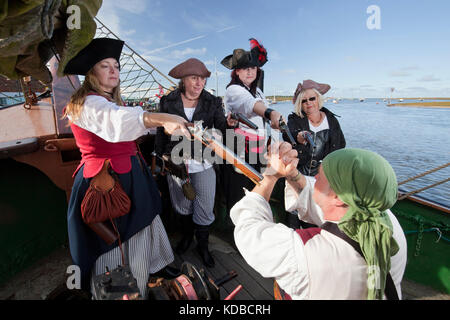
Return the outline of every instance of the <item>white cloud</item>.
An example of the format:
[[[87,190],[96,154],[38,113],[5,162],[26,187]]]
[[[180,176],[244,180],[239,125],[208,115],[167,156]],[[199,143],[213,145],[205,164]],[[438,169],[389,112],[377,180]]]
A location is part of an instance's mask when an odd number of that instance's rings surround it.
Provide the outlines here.
[[[433,82],[437,81],[441,81],[441,79],[437,78],[433,75],[432,74],[430,75],[426,75],[422,77],[419,79],[418,80],[418,81]]]
[[[193,56],[204,55],[207,51],[208,50],[204,47],[200,49],[196,49],[190,48],[189,47],[183,50],[176,50],[172,51],[172,57],[178,59],[184,58],[186,56]]]
[[[145,54],[141,54],[141,56],[149,62],[153,64],[155,62],[162,62],[167,63],[172,61],[164,57],[160,56]]]
[[[136,32],[136,30],[130,29],[123,29],[130,24],[119,17],[120,12],[125,11],[136,15],[144,13],[147,9],[147,5],[148,1],[144,0],[138,0],[116,1],[108,0],[104,1],[96,17],[104,24],[114,33],[120,38],[132,35]]]
[[[419,70],[420,69],[419,67],[415,65],[410,65],[412,66],[406,66],[390,72],[389,75],[392,77],[407,77],[412,75],[411,71]]]
[[[128,30],[124,30],[123,33],[124,36],[130,36],[136,33],[136,30],[135,29],[132,29]]]
[[[102,3],[110,2],[114,2],[114,6],[118,9],[127,11],[134,14],[140,14],[146,11],[147,9],[147,5],[148,1],[144,0],[137,0],[117,1],[113,1],[109,0],[111,1],[105,1]]]
[[[396,70],[398,71],[393,71],[388,74],[392,77],[406,77],[411,76],[411,73],[408,72],[404,70]]]
[[[215,32],[220,33],[226,31],[231,30],[238,27],[238,25],[234,25],[236,26],[231,26],[220,29]]]
[[[152,53],[160,51],[173,47],[183,44],[188,43],[195,40],[200,39],[205,37],[205,35],[200,35],[202,36],[199,36],[185,40],[175,43],[170,44],[166,46],[160,48],[154,49],[148,52],[148,53]]]
[[[199,32],[214,32],[219,33],[238,28],[240,24],[236,25],[236,21],[234,18],[230,18],[226,13],[216,12],[216,14],[212,15],[205,10],[200,9],[194,11],[192,10],[188,11],[184,11],[180,14],[180,18],[193,29]]]
[[[295,74],[296,72],[296,70],[292,68],[288,68],[290,69],[286,69],[282,70],[283,73],[290,74]]]

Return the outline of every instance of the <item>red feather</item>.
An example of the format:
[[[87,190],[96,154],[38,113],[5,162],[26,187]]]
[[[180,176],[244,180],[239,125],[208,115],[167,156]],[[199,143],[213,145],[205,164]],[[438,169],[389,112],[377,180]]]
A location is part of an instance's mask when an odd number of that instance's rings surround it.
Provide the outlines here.
[[[250,42],[250,46],[252,51],[255,50],[257,50],[258,58],[259,61],[261,66],[266,62],[267,62],[267,52],[265,48],[255,39],[254,38],[250,38],[249,40]]]

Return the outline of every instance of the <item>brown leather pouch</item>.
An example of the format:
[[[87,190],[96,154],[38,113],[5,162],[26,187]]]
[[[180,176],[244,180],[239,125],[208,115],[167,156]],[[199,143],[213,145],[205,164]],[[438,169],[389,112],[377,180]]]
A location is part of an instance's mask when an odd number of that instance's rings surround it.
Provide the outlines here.
[[[108,172],[109,161],[106,161],[101,171],[91,180],[89,188],[86,192],[81,204],[81,210],[83,221],[88,224],[107,221],[125,215],[130,211],[131,205],[131,201],[128,196],[122,188],[117,177],[113,178]]]

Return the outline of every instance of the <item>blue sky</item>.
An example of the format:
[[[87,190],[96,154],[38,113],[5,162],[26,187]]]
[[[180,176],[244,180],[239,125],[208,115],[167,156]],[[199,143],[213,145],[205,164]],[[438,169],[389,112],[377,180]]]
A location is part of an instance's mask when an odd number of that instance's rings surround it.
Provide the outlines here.
[[[191,57],[196,57],[205,63],[212,74],[206,87],[216,88],[215,61],[217,61],[217,70],[219,95],[223,95],[226,85],[230,79],[230,71],[219,62],[236,48],[249,49],[249,38],[253,37],[260,41],[268,51],[268,61],[263,68],[265,72],[265,92],[267,96],[274,94],[292,95],[298,82],[308,79],[330,84],[332,88],[327,95],[339,97],[358,98],[382,97],[391,95],[389,88],[394,87],[393,97],[450,97],[450,0],[417,1],[413,0],[329,0],[303,1],[299,0],[257,1],[251,0],[207,1],[105,0],[97,17],[163,73],[167,74],[172,67]],[[367,20],[373,23],[374,11],[367,13],[367,8],[373,4],[379,7],[380,28],[370,30],[367,26]]]

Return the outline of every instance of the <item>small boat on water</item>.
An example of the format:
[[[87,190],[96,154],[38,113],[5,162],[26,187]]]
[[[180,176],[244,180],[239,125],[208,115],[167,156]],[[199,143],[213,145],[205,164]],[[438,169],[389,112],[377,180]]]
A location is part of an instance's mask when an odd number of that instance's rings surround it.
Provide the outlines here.
[[[50,95],[39,97],[26,94],[40,91],[30,83],[15,92],[23,92],[21,100],[11,103],[11,94],[7,94],[0,109],[0,202],[0,239],[3,244],[0,250],[0,286],[8,282],[20,272],[25,270],[38,260],[67,245],[67,223],[66,219],[67,205],[73,181],[72,175],[80,160],[80,153],[75,144],[72,132],[65,121],[61,119],[62,111],[79,82],[77,77],[59,77],[57,72],[59,65],[57,57],[53,57],[49,62],[52,78]],[[400,190],[402,196],[392,209],[399,220],[407,236],[408,246],[408,264],[406,269],[405,278],[433,288],[445,294],[450,294],[450,282],[448,261],[450,230],[450,209],[443,205]],[[142,82],[138,92],[131,92],[127,88],[127,81],[122,81],[123,91],[129,94],[128,98],[142,99],[154,95],[154,90],[166,89],[175,84],[165,76],[166,83],[159,83],[155,80],[151,83]],[[222,195],[218,191],[215,210],[216,215],[215,230],[229,234],[230,227]],[[283,200],[283,189],[279,186],[274,190],[270,203],[276,221],[283,223],[286,217]],[[151,153],[155,136],[149,135],[139,144],[148,164],[152,162]],[[127,78],[132,69],[123,64],[121,72]],[[8,83],[20,88],[20,80],[3,80]],[[99,30],[110,30],[98,20]],[[147,68],[152,71],[158,71],[148,63]],[[107,37],[116,37],[112,32],[106,32]],[[134,54],[132,50],[124,55]]]

